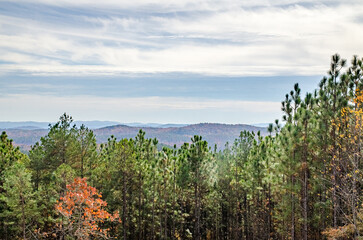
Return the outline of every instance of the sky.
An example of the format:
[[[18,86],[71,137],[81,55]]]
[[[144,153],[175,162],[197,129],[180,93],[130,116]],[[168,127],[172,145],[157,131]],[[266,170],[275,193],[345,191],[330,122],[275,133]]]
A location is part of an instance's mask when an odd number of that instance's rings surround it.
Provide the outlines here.
[[[65,111],[77,120],[105,120],[123,122],[191,123],[208,122],[231,123],[267,123],[281,118],[281,102],[296,82],[301,86],[303,94],[313,91],[329,69],[331,55],[338,53],[349,61],[353,55],[363,56],[363,0],[338,1],[334,0],[243,0],[105,0],[101,1],[87,0],[16,0],[6,1],[0,0],[0,121],[56,121]]]

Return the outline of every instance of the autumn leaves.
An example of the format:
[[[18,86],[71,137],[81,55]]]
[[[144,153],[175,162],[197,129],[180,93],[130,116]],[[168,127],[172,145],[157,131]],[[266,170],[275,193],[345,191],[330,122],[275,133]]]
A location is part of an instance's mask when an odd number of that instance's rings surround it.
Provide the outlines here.
[[[105,228],[106,224],[104,223],[120,222],[118,210],[112,215],[105,210],[108,203],[101,199],[102,195],[97,190],[97,189],[88,185],[85,178],[75,178],[73,182],[67,186],[67,190],[64,196],[60,198],[55,207],[58,212],[63,216],[62,221],[57,225],[58,231],[62,231],[64,235],[72,236],[78,239],[89,239],[90,237],[107,238],[110,227],[109,223],[109,227]]]

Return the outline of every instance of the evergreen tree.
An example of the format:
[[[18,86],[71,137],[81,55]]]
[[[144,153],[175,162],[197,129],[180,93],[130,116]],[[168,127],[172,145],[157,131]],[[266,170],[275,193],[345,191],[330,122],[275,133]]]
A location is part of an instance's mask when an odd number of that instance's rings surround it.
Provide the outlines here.
[[[2,211],[1,216],[5,219],[4,223],[10,227],[12,233],[6,237],[12,237],[21,236],[24,240],[30,238],[32,233],[36,226],[36,218],[38,213],[35,194],[32,187],[31,180],[31,175],[22,162],[18,161],[5,171],[3,188],[4,192],[0,195],[0,199],[6,203],[6,207],[5,211]]]

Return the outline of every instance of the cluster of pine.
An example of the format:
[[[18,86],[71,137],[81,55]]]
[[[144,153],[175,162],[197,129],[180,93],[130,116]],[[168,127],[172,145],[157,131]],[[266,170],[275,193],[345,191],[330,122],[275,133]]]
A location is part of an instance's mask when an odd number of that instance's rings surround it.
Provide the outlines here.
[[[85,127],[72,126],[72,118],[64,114],[56,124],[50,126],[49,133],[33,146],[28,155],[22,154],[3,133],[0,140],[0,239],[116,239],[303,239],[361,239],[363,234],[363,175],[363,93],[362,60],[353,57],[350,67],[344,68],[346,61],[334,54],[328,77],[322,79],[317,90],[302,97],[297,83],[282,103],[284,126],[277,121],[269,126],[268,136],[262,136],[258,133],[242,132],[233,144],[227,144],[222,152],[212,148],[199,136],[194,136],[190,142],[179,147],[158,149],[158,139],[146,139],[143,130],[133,139],[116,140],[112,135],[105,144],[97,145],[94,133]]]

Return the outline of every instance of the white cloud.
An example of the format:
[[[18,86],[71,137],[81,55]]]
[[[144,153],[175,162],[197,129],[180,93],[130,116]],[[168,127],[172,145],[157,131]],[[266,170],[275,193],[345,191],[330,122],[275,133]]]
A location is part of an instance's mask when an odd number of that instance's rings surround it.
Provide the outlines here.
[[[15,17],[0,15],[0,61],[14,63],[0,65],[1,72],[25,71],[32,74],[53,75],[62,74],[97,75],[126,73],[185,72],[218,75],[252,76],[261,75],[323,75],[328,67],[330,56],[337,52],[347,59],[354,54],[362,54],[363,24],[354,20],[363,12],[363,6],[354,1],[347,3],[336,1],[303,1],[309,3],[310,7],[303,7],[298,0],[261,1],[207,1],[203,0],[193,1],[102,1],[103,8],[114,9],[114,11],[106,11],[107,17],[92,8],[101,4],[99,1],[82,0],[78,1],[56,1],[40,0],[39,3],[61,6],[67,8],[74,6],[84,8],[83,15],[74,17],[77,21],[64,23],[31,19],[27,16]],[[131,10],[124,16],[118,15],[116,9]],[[142,16],[137,15],[138,11],[143,12]],[[186,14],[177,14],[185,10]],[[290,6],[279,7],[285,4]]]
[[[339,4],[344,3],[344,1],[338,0],[268,0],[222,0],[171,0],[135,0],[131,1],[127,0],[106,0],[102,1],[86,0],[80,0],[76,1],[68,0],[60,0],[56,1],[50,0],[13,0],[13,2],[18,2],[23,3],[27,2],[44,4],[56,6],[69,7],[96,7],[104,9],[133,9],[145,10],[152,9],[158,9],[158,11],[203,11],[207,10],[212,11],[216,11],[230,9],[234,9],[237,7],[251,8],[252,7],[269,7],[285,5],[304,4]],[[359,0],[350,0],[348,4],[358,4],[362,2]]]
[[[90,0],[61,0],[57,1],[45,0],[14,1],[4,4],[5,8],[15,2],[20,5],[27,2],[28,14],[13,12],[12,8],[0,10],[0,75],[0,81],[5,81],[4,75],[18,74],[87,76],[92,75],[118,75],[123,74],[183,72],[210,75],[256,76],[307,75],[324,75],[329,66],[329,57],[338,51],[344,58],[349,58],[354,54],[363,55],[362,33],[363,22],[357,20],[363,11],[361,0],[344,1],[332,0],[317,1],[313,0],[251,0],[247,1],[233,0],[178,0],[174,1],[146,0],[123,1],[115,0],[96,1]],[[236,123],[269,122],[280,117],[280,102],[257,102],[222,100],[199,98],[144,97],[136,98],[114,98],[87,96],[78,96],[73,92],[71,97],[60,97],[49,95],[12,95],[0,96],[1,115],[0,120],[26,120],[55,121],[63,112],[76,113],[75,118],[86,120],[114,120],[122,122],[142,121],[149,122],[221,122]],[[36,14],[32,13],[32,4],[37,10]]]

